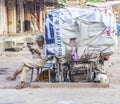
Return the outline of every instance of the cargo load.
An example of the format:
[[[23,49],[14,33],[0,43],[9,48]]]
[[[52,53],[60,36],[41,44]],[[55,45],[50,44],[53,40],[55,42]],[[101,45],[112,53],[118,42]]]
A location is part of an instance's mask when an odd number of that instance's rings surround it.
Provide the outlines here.
[[[46,49],[46,55],[53,54],[60,56],[65,56],[71,53],[73,49],[76,50],[77,48],[77,53],[80,60],[83,57],[87,57],[92,58],[96,57],[98,54],[111,55],[114,53],[117,46],[117,38],[115,34],[116,30],[116,23],[114,15],[112,12],[112,10],[107,8],[89,7],[81,7],[77,8],[66,8],[56,9],[49,12],[46,17],[45,24],[45,29]]]

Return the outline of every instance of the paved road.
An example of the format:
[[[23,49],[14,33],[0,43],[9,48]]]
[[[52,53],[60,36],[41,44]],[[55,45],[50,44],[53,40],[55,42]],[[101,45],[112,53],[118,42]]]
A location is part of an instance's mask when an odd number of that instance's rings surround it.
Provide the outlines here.
[[[99,88],[101,89],[95,88],[61,88],[47,88],[35,89],[27,88],[22,90],[10,89],[0,89],[0,104],[119,104],[120,102],[120,95],[119,86],[114,85],[109,88]]]

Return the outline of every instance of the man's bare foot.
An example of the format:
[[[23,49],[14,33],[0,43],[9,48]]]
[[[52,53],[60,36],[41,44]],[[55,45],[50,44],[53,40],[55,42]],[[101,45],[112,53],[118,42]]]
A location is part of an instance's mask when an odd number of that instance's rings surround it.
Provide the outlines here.
[[[10,81],[17,79],[14,77],[10,76],[6,78],[9,82]]]
[[[21,84],[16,86],[16,89],[21,89],[26,87],[26,83],[22,81]]]

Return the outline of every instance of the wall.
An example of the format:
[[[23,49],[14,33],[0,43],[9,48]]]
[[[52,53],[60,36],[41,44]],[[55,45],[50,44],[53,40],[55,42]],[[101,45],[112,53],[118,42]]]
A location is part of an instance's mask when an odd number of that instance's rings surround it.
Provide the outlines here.
[[[8,33],[11,34],[16,33],[16,0],[9,0],[7,4],[7,13],[8,27]]]
[[[0,35],[3,35],[7,33],[7,18],[6,13],[5,0],[0,0]]]

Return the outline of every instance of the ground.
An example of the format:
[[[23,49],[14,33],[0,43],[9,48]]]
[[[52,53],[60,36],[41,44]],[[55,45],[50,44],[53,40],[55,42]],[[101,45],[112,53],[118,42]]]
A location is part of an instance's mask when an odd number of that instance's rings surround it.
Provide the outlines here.
[[[18,76],[16,81],[7,81],[5,78],[10,75],[21,65],[23,60],[27,58],[32,58],[31,54],[30,53],[27,48],[23,49],[23,51],[17,52],[4,52],[0,54],[0,89],[0,104],[39,104],[37,103],[46,104],[119,104],[120,102],[120,90],[119,92],[120,86],[120,74],[119,76],[120,70],[119,71],[120,63],[119,65],[120,61],[120,46],[118,43],[118,48],[115,54],[111,56],[110,60],[109,61],[105,63],[105,67],[108,73],[108,76],[110,84],[110,88],[40,88],[36,89],[30,88],[26,88],[21,90],[17,90],[14,88],[19,82],[20,76]],[[30,81],[30,71],[27,78],[28,82]],[[120,40],[119,36],[118,39]]]
[[[67,88],[63,89],[64,88],[58,89],[60,88],[54,88],[46,89],[48,88],[37,89],[33,89],[29,88],[29,89],[18,90],[12,89],[8,89],[0,90],[0,104],[119,104],[120,102],[120,94],[119,89],[120,87],[116,86],[109,88],[105,89],[101,88],[100,89],[94,88],[95,89],[84,88],[75,88],[71,89]]]

